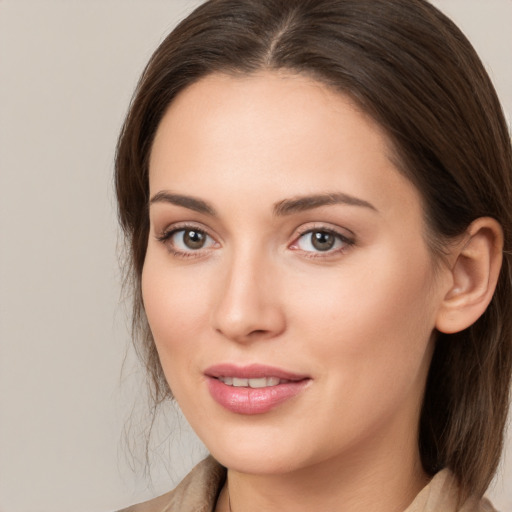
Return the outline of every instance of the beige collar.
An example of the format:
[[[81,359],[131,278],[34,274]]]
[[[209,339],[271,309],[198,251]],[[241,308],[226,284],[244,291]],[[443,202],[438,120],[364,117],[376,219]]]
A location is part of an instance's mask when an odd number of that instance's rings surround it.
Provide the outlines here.
[[[456,480],[452,474],[448,469],[444,469],[435,475],[428,485],[423,488],[405,512],[497,512],[486,499],[480,500],[472,498],[468,500],[460,506],[458,506],[458,486]]]

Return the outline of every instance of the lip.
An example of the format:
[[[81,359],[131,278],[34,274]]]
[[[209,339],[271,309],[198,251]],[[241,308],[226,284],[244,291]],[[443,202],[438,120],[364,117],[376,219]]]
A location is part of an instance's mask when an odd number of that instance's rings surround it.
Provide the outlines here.
[[[289,372],[280,368],[256,364],[245,366],[239,366],[231,364],[221,364],[210,367],[204,372],[207,379],[207,383],[210,394],[215,401],[226,409],[234,413],[247,415],[262,414],[268,412],[301,393],[311,381],[311,376]],[[276,377],[287,382],[276,385],[261,388],[235,387],[224,384],[218,377],[232,377],[249,379],[267,377]]]
[[[245,366],[240,366],[228,363],[211,366],[204,371],[206,376],[216,378],[225,376],[229,376],[239,378],[251,378],[276,377],[283,380],[298,381],[310,378],[309,375],[293,373],[276,367],[258,364],[253,364]]]

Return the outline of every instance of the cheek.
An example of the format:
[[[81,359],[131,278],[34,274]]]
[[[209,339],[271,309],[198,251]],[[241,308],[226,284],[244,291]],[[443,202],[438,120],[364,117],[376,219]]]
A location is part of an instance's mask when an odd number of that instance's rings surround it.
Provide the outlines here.
[[[401,267],[400,273],[388,265],[386,273],[348,271],[340,280],[326,279],[323,288],[324,292],[303,300],[297,306],[297,317],[302,335],[298,339],[309,340],[308,346],[304,345],[302,351],[312,363],[326,392],[325,396],[335,397],[336,408],[327,400],[319,417],[327,418],[330,424],[346,425],[350,431],[370,436],[375,430],[392,416],[398,414],[412,415],[412,422],[422,395],[431,355],[431,333],[433,329],[433,314],[435,301],[431,301],[430,286],[431,271],[429,266],[420,267],[417,262],[416,267]],[[352,434],[340,427],[340,435],[349,438]]]
[[[207,305],[205,293],[208,289],[208,269],[200,265],[194,265],[176,268],[172,263],[171,256],[163,249],[149,245],[142,273],[142,279],[141,283],[144,306],[152,330],[157,331],[165,338],[174,332],[179,333],[183,328],[190,329],[196,324],[193,320],[201,317],[207,309]],[[156,336],[156,332],[152,332]]]
[[[174,390],[174,381],[178,380],[180,373],[188,371],[195,353],[194,347],[201,338],[200,334],[202,326],[209,313],[209,301],[205,294],[207,288],[204,284],[205,278],[199,269],[193,272],[173,271],[166,257],[152,251],[148,250],[142,276],[142,293],[145,310],[162,366],[170,386]]]
[[[302,282],[302,290],[315,290],[314,294],[297,291],[296,319],[306,337],[314,341],[312,345],[313,353],[327,365],[340,367],[339,378],[346,376],[357,379],[362,376],[370,381],[402,372],[405,378],[418,370],[428,345],[435,321],[436,301],[432,291],[433,272],[428,254],[418,253],[404,260],[402,253],[390,252],[371,257],[339,270],[338,276],[326,275],[321,279],[316,278],[314,283]]]

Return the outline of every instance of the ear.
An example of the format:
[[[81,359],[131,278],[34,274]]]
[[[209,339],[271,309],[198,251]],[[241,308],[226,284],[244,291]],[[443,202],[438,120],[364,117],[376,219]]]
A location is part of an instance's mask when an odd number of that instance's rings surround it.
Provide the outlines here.
[[[451,284],[450,288],[444,297],[437,314],[436,323],[437,330],[446,333],[460,332],[473,324],[484,313],[492,298],[497,284],[502,262],[503,240],[503,232],[501,226],[495,219],[488,217],[481,217],[471,223],[461,241],[451,252]]]

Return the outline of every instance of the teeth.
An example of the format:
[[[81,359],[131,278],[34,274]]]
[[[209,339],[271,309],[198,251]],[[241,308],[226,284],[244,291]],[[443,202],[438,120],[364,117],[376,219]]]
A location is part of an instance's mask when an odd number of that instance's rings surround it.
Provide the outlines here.
[[[281,381],[279,378],[275,377],[270,377],[266,378],[266,386],[275,386],[282,382]]]
[[[263,377],[264,378],[259,378],[249,379],[248,383],[250,388],[262,388],[268,386],[267,382],[267,378]]]
[[[275,377],[250,378],[250,379],[245,378],[227,377],[218,377],[224,384],[235,387],[242,387],[259,388],[270,387],[275,386],[281,383],[288,382]]]

